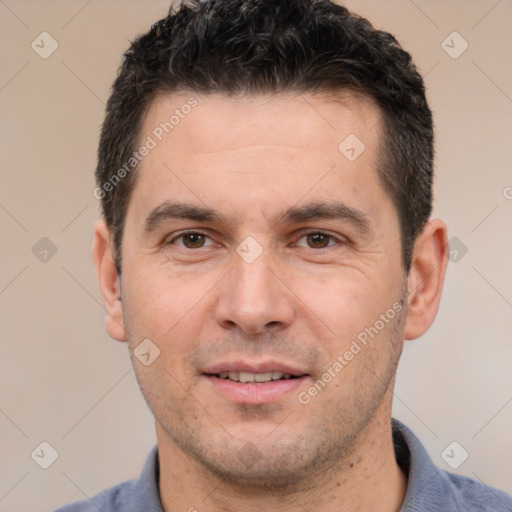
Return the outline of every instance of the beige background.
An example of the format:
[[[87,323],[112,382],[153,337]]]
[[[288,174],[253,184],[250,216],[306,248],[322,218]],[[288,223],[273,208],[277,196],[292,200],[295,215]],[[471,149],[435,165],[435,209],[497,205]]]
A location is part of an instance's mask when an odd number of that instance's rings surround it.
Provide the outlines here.
[[[135,382],[125,345],[110,340],[104,330],[104,314],[90,256],[93,223],[98,214],[98,201],[92,196],[97,139],[104,108],[120,58],[130,41],[167,13],[168,1],[26,1],[0,0],[0,31],[2,35],[0,79],[1,136],[0,141],[1,182],[0,189],[1,262],[0,271],[1,356],[0,361],[0,508],[1,512],[48,511],[61,504],[90,496],[112,484],[137,476],[148,451],[155,441],[152,419]],[[449,268],[441,310],[433,328],[420,340],[407,343],[397,382],[394,414],[417,432],[437,465],[449,470],[440,453],[455,440],[470,454],[457,471],[512,493],[512,345],[509,340],[512,326],[512,226],[512,184],[511,161],[512,81],[512,3],[508,0],[450,0],[347,1],[347,5],[370,19],[377,26],[393,32],[414,57],[425,78],[437,128],[436,215],[446,219],[452,235],[467,246],[467,253]],[[36,464],[30,454],[43,441],[49,442],[60,456],[46,471]],[[48,59],[42,59],[30,46],[42,31],[48,31],[60,46]],[[470,44],[458,59],[449,57],[440,44],[455,30]],[[44,263],[31,250],[42,237],[48,237],[59,250]]]

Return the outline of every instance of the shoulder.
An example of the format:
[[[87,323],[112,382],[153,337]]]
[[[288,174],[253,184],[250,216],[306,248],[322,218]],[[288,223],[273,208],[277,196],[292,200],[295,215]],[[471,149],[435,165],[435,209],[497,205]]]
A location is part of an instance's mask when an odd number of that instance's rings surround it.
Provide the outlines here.
[[[447,512],[512,512],[512,497],[503,491],[490,487],[468,477],[454,474],[439,468],[433,463],[425,448],[411,430],[397,420],[393,419],[392,424],[395,453],[398,463],[408,478],[408,485],[405,498],[400,512],[436,512],[440,511]]]
[[[157,447],[155,446],[148,455],[142,471],[138,480],[132,480],[123,482],[105,490],[93,497],[82,501],[71,503],[59,508],[54,512],[139,512],[143,510],[146,512],[162,512],[158,489],[159,471],[159,460]]]
[[[470,478],[442,471],[447,487],[460,509],[473,512],[486,512],[490,511],[497,512],[512,512],[512,496],[502,491],[486,485]]]
[[[99,509],[103,512],[118,512],[126,510],[126,506],[132,494],[134,481],[126,481],[112,487],[103,491],[92,498],[68,504],[59,508],[54,512],[98,512]]]

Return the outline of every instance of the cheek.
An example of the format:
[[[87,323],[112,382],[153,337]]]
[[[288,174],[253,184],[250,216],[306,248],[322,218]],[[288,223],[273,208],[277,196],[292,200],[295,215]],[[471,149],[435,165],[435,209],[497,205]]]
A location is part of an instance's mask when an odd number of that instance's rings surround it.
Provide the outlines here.
[[[206,275],[200,277],[190,273],[179,274],[160,267],[150,270],[146,267],[143,272],[135,273],[123,292],[123,305],[128,333],[128,340],[133,351],[144,338],[150,338],[160,349],[160,362],[168,369],[177,375],[189,368],[190,356],[196,350],[201,337],[201,332],[208,323],[211,310],[207,295],[218,280]]]
[[[141,270],[137,272],[132,272],[130,281],[126,286],[123,294],[126,298],[130,317],[127,322],[136,328],[143,327],[150,330],[155,337],[163,337],[178,326],[194,309],[208,289],[204,282],[190,274],[185,273],[181,275],[175,271],[161,266],[149,267],[142,262],[138,265]]]
[[[297,294],[304,302],[311,318],[322,322],[337,340],[350,340],[366,327],[374,324],[381,314],[391,307],[395,299],[394,288],[388,289],[383,284],[363,273],[352,268],[339,268],[328,276],[321,277],[303,278],[297,280],[294,286]],[[400,297],[397,291],[396,297]]]

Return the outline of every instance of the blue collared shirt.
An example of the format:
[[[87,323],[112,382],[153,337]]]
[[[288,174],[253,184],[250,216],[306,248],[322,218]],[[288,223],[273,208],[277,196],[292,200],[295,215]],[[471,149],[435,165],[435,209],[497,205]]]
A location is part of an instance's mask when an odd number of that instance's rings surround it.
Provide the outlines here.
[[[512,512],[512,496],[471,479],[444,471],[435,466],[420,441],[405,425],[394,419],[392,423],[396,457],[400,466],[408,475],[408,485],[405,498],[399,512]],[[129,512],[163,512],[158,490],[159,472],[158,448],[155,446],[150,453],[138,480],[124,482],[102,492],[91,499],[67,505],[54,512]]]

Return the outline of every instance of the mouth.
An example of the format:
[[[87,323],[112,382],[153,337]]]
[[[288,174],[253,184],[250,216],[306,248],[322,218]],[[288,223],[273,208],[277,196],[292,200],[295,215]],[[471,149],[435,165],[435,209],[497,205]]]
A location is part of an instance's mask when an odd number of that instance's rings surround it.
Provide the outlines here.
[[[211,385],[210,389],[218,396],[222,396],[232,402],[247,404],[260,404],[276,402],[305,383],[310,376],[299,368],[272,362],[257,364],[248,364],[241,362],[225,363],[209,368],[203,375]]]
[[[224,380],[229,380],[234,382],[247,383],[258,383],[260,384],[280,380],[287,380],[299,378],[299,376],[277,371],[258,373],[254,373],[238,371],[225,371],[209,376]]]

